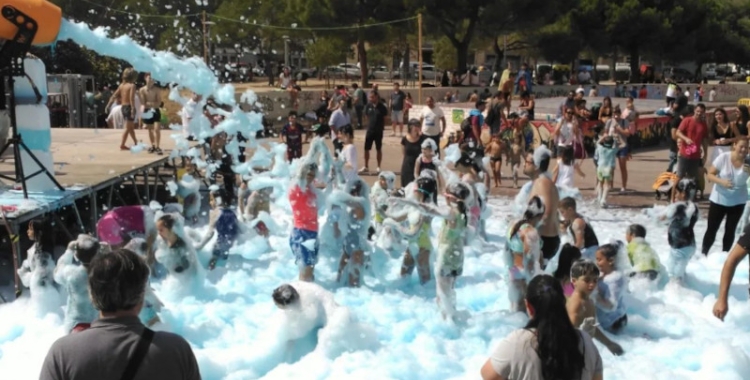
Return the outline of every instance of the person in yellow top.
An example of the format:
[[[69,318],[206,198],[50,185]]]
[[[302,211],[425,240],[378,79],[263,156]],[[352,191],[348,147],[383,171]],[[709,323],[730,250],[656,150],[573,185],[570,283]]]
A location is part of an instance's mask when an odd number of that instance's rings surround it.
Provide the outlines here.
[[[637,278],[646,278],[652,281],[657,279],[661,268],[661,264],[658,256],[654,250],[645,239],[646,235],[646,228],[638,224],[633,224],[628,227],[626,234],[627,248],[628,257],[633,268],[630,277]]]

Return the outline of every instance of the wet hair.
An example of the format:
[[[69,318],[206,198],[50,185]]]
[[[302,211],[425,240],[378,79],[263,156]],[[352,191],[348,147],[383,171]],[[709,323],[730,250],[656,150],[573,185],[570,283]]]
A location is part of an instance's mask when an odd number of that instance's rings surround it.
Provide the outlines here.
[[[172,230],[176,222],[175,218],[170,214],[165,214],[158,218],[158,222],[161,222],[167,229]]]
[[[290,112],[289,110],[288,117],[294,116],[297,117],[298,115],[297,111],[293,110],[291,110]]]
[[[554,273],[554,277],[559,280],[563,280],[569,277],[571,272],[571,268],[574,262],[582,257],[581,254],[580,249],[573,245],[566,243],[562,248],[559,254],[558,261],[558,265],[556,270]]]
[[[429,177],[419,177],[416,182],[416,186],[417,190],[421,192],[424,196],[423,199],[428,201],[432,199],[434,203],[434,196],[437,191],[437,182],[433,179]]]
[[[356,178],[351,180],[346,184],[347,192],[351,195],[357,194],[357,196],[362,196],[362,192],[363,190],[364,184],[362,180],[358,178]]]
[[[227,194],[226,190],[222,187],[218,187],[211,190],[210,189],[210,194],[213,198],[219,207],[223,207],[224,208],[229,207],[228,197]]]
[[[468,218],[467,214],[468,208],[466,205],[466,201],[470,196],[472,192],[468,185],[464,183],[460,182],[456,182],[451,184],[447,186],[446,191],[449,194],[453,195],[457,199],[456,203],[459,211],[462,215],[463,220],[468,223]]]
[[[601,252],[607,259],[614,259],[616,258],[619,251],[619,247],[615,244],[605,244],[598,247],[597,252]]]
[[[629,234],[634,237],[645,238],[646,236],[647,231],[645,227],[639,224],[631,224],[628,228],[627,230],[628,234]]]
[[[426,139],[422,142],[421,147],[423,149],[431,149],[432,151],[436,151],[437,149],[436,143],[431,139]]]
[[[585,366],[584,354],[579,347],[582,338],[578,331],[572,324],[568,316],[565,297],[560,282],[550,275],[543,274],[535,277],[529,282],[526,293],[526,300],[534,312],[532,317],[524,328],[528,330],[535,329],[537,343],[535,349],[541,361],[542,373],[542,378],[546,380],[580,378]]]
[[[354,138],[354,133],[353,129],[351,125],[346,125],[338,129],[338,132],[342,134],[351,138]]]
[[[559,204],[560,208],[568,209],[572,209],[576,210],[577,208],[577,204],[575,199],[571,197],[566,197],[562,199],[561,199]]]
[[[698,188],[697,184],[695,180],[691,178],[683,178],[678,182],[676,186],[676,190],[680,193],[684,194],[688,200],[692,200]]]
[[[127,310],[131,310],[143,302],[150,271],[145,259],[130,250],[120,249],[108,254],[96,255],[90,264],[88,280],[90,297],[95,308],[100,311],[109,313]]]
[[[535,149],[533,153],[533,157],[534,165],[542,172],[547,172],[549,168],[549,164],[551,159],[551,153],[547,147],[542,144]]]
[[[122,76],[122,81],[126,83],[133,83],[137,80],[138,74],[132,67],[128,67],[123,71]]]
[[[91,262],[96,255],[100,249],[100,245],[99,241],[95,238],[91,236],[87,235],[80,235],[76,241],[75,250],[75,255],[76,259],[80,261],[85,267],[89,267]],[[87,247],[86,245],[81,243],[88,241],[87,240],[91,242],[91,245]]]
[[[275,304],[279,306],[287,306],[295,302],[299,299],[299,294],[295,288],[289,284],[285,284],[278,287],[273,291],[272,296]]]
[[[29,224],[32,228],[34,232],[34,237],[33,241],[36,245],[36,252],[45,252],[53,255],[55,246],[53,229],[48,220],[41,218],[30,220]]]
[[[572,149],[564,149],[561,156],[562,163],[565,165],[573,165],[575,157],[574,156],[574,150]]]
[[[614,143],[614,139],[613,136],[608,135],[608,136],[603,137],[601,141],[601,145],[606,147],[608,148],[612,147]]]
[[[570,279],[576,279],[583,276],[593,276],[598,277],[600,274],[599,268],[596,265],[592,260],[584,259],[578,259],[572,264],[570,271]]]
[[[539,196],[533,196],[529,201],[523,215],[522,219],[520,220],[514,225],[510,236],[514,236],[518,231],[523,224],[527,223],[536,217],[543,215],[546,210],[544,203]]]

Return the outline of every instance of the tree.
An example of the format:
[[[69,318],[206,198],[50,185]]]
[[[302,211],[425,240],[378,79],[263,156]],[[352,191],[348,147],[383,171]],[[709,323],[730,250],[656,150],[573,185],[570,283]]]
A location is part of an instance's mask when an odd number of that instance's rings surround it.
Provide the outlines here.
[[[524,36],[520,39],[515,39],[513,46],[508,46],[509,50],[527,46],[536,30],[546,25],[552,24],[564,10],[569,9],[574,0],[559,0],[555,1],[541,0],[493,0],[488,3],[481,14],[478,30],[481,34],[491,36],[493,50],[497,57],[503,56],[504,52],[499,40],[502,36],[517,33]],[[496,72],[501,71],[501,61],[497,59],[492,70]]]
[[[546,26],[540,29],[532,36],[532,40],[538,52],[546,59],[552,62],[569,63],[573,62],[578,56],[583,46],[582,42],[583,40],[579,35],[572,30],[570,16],[566,16],[554,23]]]
[[[318,68],[321,74],[326,67],[336,65],[340,62],[346,59],[348,48],[348,46],[340,39],[328,37],[321,37],[316,40],[315,43],[309,44],[305,47],[305,53],[309,64]]]
[[[437,67],[444,68],[451,67],[456,64],[457,60],[457,50],[448,37],[444,36],[439,37],[434,45],[434,55],[433,53],[434,62]]]
[[[483,10],[494,0],[406,0],[407,8],[415,12],[423,12],[426,30],[438,30],[447,37],[457,51],[456,69],[460,71],[466,71],[469,46],[476,32]]]

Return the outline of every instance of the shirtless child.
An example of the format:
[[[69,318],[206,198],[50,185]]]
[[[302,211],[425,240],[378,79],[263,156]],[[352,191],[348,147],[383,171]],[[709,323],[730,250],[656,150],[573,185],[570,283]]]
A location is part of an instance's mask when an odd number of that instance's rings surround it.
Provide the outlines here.
[[[510,148],[507,152],[507,165],[511,166],[514,188],[518,188],[518,172],[521,167],[521,163],[525,149],[524,148],[524,142],[522,134],[518,132],[514,131],[513,137],[513,141]]]
[[[136,114],[135,99],[137,91],[135,86],[135,82],[137,78],[137,73],[134,69],[129,67],[124,70],[122,76],[122,82],[110,98],[106,108],[108,109],[115,100],[120,101],[122,115],[125,121],[125,128],[122,138],[120,150],[129,150],[130,148],[125,145],[128,135],[133,139],[133,144],[137,145],[137,141],[135,133],[135,125],[134,123]]]
[[[598,285],[599,277],[599,269],[593,261],[583,259],[579,259],[572,265],[570,277],[574,287],[574,292],[567,300],[566,306],[571,323],[605,345],[609,351],[616,355],[622,355],[624,352],[621,346],[609,339],[599,328],[595,318],[596,307],[593,300],[591,299],[591,295]]]
[[[146,73],[144,77],[146,85],[139,89],[140,98],[144,106],[144,113],[150,113],[151,117],[147,118],[143,118],[143,124],[148,128],[150,144],[149,153],[156,153],[160,155],[164,154],[160,148],[160,124],[161,118],[160,107],[162,103],[161,96],[159,88],[155,86],[154,81],[150,73]]]
[[[495,185],[495,187],[500,187],[501,183],[502,170],[502,158],[503,154],[507,155],[505,143],[503,143],[498,133],[492,136],[492,137],[490,142],[485,149],[485,154],[489,156]]]

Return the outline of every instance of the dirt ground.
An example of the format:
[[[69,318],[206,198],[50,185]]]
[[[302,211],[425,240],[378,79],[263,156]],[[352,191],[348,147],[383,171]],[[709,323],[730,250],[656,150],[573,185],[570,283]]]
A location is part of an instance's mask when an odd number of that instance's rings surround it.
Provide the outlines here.
[[[608,200],[610,207],[617,208],[640,208],[651,207],[655,204],[666,204],[666,200],[656,201],[652,185],[659,174],[666,170],[668,163],[668,149],[664,147],[636,150],[628,164],[628,191],[624,193],[618,192],[622,185],[619,166],[615,172],[614,190],[610,192]],[[393,171],[400,177],[400,170],[402,162],[401,137],[390,137],[390,125],[386,129],[383,147],[383,161],[381,165],[381,170]],[[595,168],[591,159],[586,159],[582,166],[585,178],[576,177],[575,181],[585,200],[593,200],[595,196]],[[510,166],[503,166],[502,187],[491,189],[491,195],[512,197],[516,195],[518,190],[513,188]],[[355,132],[355,145],[357,149],[359,167],[364,166],[364,131],[359,130]],[[372,149],[369,167],[373,170],[377,167],[374,148]],[[369,183],[374,183],[376,179],[376,174],[372,173],[362,177]],[[529,179],[522,175],[519,185],[520,187]],[[707,187],[705,197],[710,191],[710,187]],[[310,145],[305,145],[305,152]],[[396,183],[401,183],[399,178]]]

